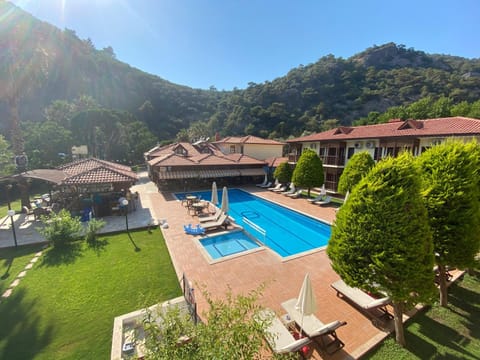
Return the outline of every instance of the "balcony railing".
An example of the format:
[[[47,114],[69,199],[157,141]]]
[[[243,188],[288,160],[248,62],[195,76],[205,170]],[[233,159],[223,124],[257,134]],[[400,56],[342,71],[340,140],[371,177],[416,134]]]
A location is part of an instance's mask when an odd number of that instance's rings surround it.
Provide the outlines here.
[[[344,166],[345,164],[345,160],[344,156],[320,156],[320,160],[321,159],[323,164],[325,165]],[[288,162],[293,163],[297,163],[300,156],[299,154],[289,154],[288,157]]]

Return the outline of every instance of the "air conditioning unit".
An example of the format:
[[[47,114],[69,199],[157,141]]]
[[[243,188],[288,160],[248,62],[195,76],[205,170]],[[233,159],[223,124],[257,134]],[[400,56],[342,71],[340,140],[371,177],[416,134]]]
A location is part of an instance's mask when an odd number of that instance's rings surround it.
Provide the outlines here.
[[[363,143],[361,142],[356,142],[354,145],[355,148],[357,149],[361,149],[363,147]]]
[[[370,149],[371,148],[375,147],[374,146],[374,142],[369,141],[365,143],[365,147]]]

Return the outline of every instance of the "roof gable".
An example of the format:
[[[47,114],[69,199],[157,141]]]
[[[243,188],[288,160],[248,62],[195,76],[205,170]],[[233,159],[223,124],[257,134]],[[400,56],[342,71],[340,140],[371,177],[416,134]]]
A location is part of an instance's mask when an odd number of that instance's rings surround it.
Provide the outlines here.
[[[335,130],[334,135],[341,134],[349,134],[353,129],[352,127],[348,127],[342,126],[340,127],[339,127]]]
[[[402,123],[398,128],[398,130],[411,129],[419,129],[423,128],[424,124],[422,121],[414,120],[410,120],[412,119],[402,122]]]

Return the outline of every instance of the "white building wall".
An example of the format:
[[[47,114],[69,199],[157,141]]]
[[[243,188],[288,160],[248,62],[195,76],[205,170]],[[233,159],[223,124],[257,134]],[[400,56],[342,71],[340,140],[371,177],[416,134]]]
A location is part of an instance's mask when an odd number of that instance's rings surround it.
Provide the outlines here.
[[[274,157],[283,157],[283,145],[277,145],[255,144],[244,144],[244,154],[252,157],[259,160],[263,160]]]

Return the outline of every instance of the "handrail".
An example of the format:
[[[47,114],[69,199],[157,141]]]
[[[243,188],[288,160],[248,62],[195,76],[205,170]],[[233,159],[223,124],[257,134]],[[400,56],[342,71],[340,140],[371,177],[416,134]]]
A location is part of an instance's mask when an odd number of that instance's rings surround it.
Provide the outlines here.
[[[265,244],[266,236],[266,230],[265,230],[256,224],[252,222],[252,221],[245,217],[244,218],[243,216],[242,221],[250,226],[261,234],[263,235],[264,239],[263,243]]]

